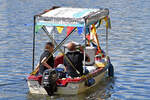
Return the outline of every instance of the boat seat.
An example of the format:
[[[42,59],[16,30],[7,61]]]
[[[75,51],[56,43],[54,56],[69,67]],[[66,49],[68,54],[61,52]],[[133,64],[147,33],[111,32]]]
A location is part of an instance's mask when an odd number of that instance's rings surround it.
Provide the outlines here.
[[[94,47],[89,47],[91,46],[87,47],[86,48],[86,53],[89,57],[90,58],[90,62],[87,62],[86,60],[85,65],[88,66],[93,65],[95,62],[95,58],[96,48]]]

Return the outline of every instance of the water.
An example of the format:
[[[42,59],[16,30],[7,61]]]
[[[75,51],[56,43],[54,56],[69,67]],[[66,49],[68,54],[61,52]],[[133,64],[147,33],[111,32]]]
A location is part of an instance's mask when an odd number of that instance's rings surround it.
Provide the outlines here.
[[[70,1],[62,0],[1,0],[0,3],[0,100],[44,100],[48,99],[65,100],[98,100],[102,99],[115,100],[149,100],[150,96],[150,74],[149,70],[150,60],[150,33],[150,12],[150,1],[148,0],[93,0],[68,0]],[[111,33],[109,39],[109,54],[111,58],[112,63],[115,68],[115,79],[107,79],[101,83],[103,84],[97,88],[87,92],[79,95],[71,96],[59,95],[52,98],[46,96],[40,95],[32,95],[28,93],[28,89],[27,85],[26,80],[27,75],[31,72],[32,58],[32,31],[33,15],[37,14],[46,9],[48,9],[54,5],[61,6],[84,7],[97,8],[104,7],[110,9],[110,15],[112,24],[112,28]]]

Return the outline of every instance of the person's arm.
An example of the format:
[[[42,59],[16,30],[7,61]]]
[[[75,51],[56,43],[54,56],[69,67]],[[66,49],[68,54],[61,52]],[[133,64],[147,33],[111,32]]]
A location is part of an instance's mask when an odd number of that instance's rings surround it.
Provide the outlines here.
[[[49,69],[52,68],[50,65],[48,65],[46,61],[47,61],[46,57],[45,56],[41,62],[43,65]]]
[[[49,69],[52,68],[52,67],[45,62],[43,62],[43,65]]]

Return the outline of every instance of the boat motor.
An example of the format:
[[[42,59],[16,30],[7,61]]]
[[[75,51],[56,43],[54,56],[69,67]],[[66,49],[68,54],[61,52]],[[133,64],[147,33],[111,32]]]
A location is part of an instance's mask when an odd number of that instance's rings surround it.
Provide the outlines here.
[[[57,86],[56,82],[58,78],[58,75],[56,70],[54,69],[48,69],[44,71],[42,79],[42,85],[45,89],[47,91],[48,95],[53,95],[53,93],[57,90]]]

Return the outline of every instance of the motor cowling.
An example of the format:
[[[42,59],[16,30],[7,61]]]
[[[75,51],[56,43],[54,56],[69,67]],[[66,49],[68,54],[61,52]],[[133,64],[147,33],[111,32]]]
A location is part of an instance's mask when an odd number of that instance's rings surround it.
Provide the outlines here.
[[[48,69],[44,71],[42,79],[42,84],[46,91],[47,91],[48,95],[53,95],[53,93],[57,90],[57,86],[56,82],[58,79],[58,75],[56,70],[54,69]]]

